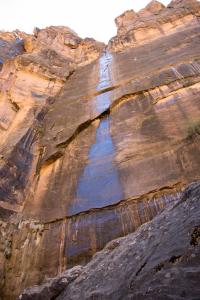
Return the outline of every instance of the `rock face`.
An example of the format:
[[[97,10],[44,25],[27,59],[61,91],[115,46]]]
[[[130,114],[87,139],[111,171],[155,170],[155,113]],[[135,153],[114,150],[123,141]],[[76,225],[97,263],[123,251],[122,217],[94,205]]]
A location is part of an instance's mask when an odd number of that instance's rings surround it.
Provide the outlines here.
[[[73,31],[69,28],[60,26],[54,27],[56,26],[52,26],[42,30],[35,28],[34,32],[34,36],[30,36],[27,38],[25,40],[24,46],[27,52],[35,53],[42,52],[46,49],[50,55],[57,54],[57,56],[65,57],[69,59],[73,64],[84,65],[92,61],[98,57],[101,50],[104,45],[101,43],[89,38],[82,39]]]
[[[34,220],[26,222],[29,230],[25,233],[24,228],[19,230],[19,221],[23,219],[23,213],[21,214],[25,202],[25,198],[33,188],[32,184],[35,177],[37,167],[37,163],[40,152],[40,138],[43,132],[40,122],[46,110],[46,105],[51,102],[51,98],[59,93],[68,79],[76,69],[91,62],[99,56],[103,49],[104,45],[92,39],[88,39],[82,40],[72,31],[68,28],[60,27],[51,27],[43,30],[36,29],[33,36],[18,32],[12,33],[1,33],[2,43],[0,46],[0,55],[3,65],[0,81],[0,134],[1,138],[0,145],[1,153],[0,160],[0,215],[1,219],[0,232],[1,247],[0,256],[0,294],[4,296],[4,290],[7,283],[7,278],[14,276],[19,276],[20,280],[24,281],[22,268],[23,262],[14,262],[14,265],[18,265],[19,269],[11,272],[13,261],[10,266],[10,252],[17,254],[18,261],[18,253],[22,259],[21,252],[15,249],[13,237],[16,229],[19,234],[15,237],[27,240],[30,230],[35,232],[39,229],[45,227]],[[21,288],[17,279],[15,283],[12,279],[11,287],[9,284],[9,295],[5,294],[4,298],[15,297]],[[23,48],[20,53],[16,47],[19,38]],[[37,276],[33,275],[33,283]],[[23,247],[20,240],[20,249]],[[12,221],[8,220],[13,215]]]
[[[179,199],[182,191],[187,185],[200,178],[199,164],[200,160],[199,150],[200,116],[199,94],[200,82],[200,61],[199,50],[200,44],[199,1],[174,1],[166,8],[155,0],[137,14],[131,11],[117,18],[118,36],[112,39],[107,47],[92,39],[81,39],[71,29],[63,27],[50,27],[41,30],[36,28],[33,36],[17,32],[24,48],[10,57],[2,49],[3,65],[0,78],[0,219],[0,293],[3,299],[16,299],[23,289],[42,282],[47,278],[57,276],[70,267],[87,263],[96,252],[104,248],[109,241],[130,234],[143,224],[151,220],[167,206]],[[142,27],[148,32],[153,28],[161,33],[133,40],[127,40],[127,36],[140,32]],[[11,44],[16,43],[14,34],[5,33],[3,38]]]
[[[22,54],[24,51],[24,46],[23,37],[21,36],[25,36],[24,34],[18,31],[16,31],[12,33],[6,32],[0,32],[0,71],[2,68],[3,64],[5,60],[10,59],[17,55]]]
[[[200,257],[200,181],[190,185],[181,196],[180,199],[172,204],[150,222],[141,226],[137,231],[123,238],[118,239],[108,243],[104,250],[96,254],[88,265],[79,270],[79,275],[77,272],[77,267],[63,274],[58,278],[52,279],[42,286],[28,289],[18,298],[24,300],[35,299],[33,300],[51,299],[66,300],[85,299],[111,299],[115,300],[120,299],[145,299],[149,300],[158,299],[199,299],[200,289],[199,283],[200,277],[200,269],[199,269]],[[66,279],[65,283],[60,289],[60,278]],[[76,272],[77,277],[70,281],[70,275]],[[53,286],[56,292],[52,295]]]
[[[117,36],[111,39],[108,46],[109,46],[110,51],[119,51],[127,48],[134,47],[148,43],[152,40],[154,40],[176,32],[184,30],[184,28],[193,27],[199,24],[200,9],[198,1],[194,0],[177,0],[173,1],[166,7],[162,4],[157,1],[152,0],[147,6],[147,7],[136,13],[132,10],[128,11],[124,13],[120,16],[115,19],[115,22],[117,26]]]

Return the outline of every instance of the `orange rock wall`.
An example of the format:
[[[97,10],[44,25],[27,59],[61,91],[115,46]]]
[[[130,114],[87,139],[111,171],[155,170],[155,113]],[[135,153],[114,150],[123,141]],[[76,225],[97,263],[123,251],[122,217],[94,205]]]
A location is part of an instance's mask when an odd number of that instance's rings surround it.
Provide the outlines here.
[[[36,29],[33,36],[21,36],[24,40],[24,52],[4,62],[0,78],[0,147],[1,151],[0,162],[0,289],[4,299],[15,299],[25,287],[41,283],[45,278],[55,276],[73,265],[85,263],[109,241],[134,231],[142,224],[150,220],[172,201],[180,196],[180,191],[189,183],[200,178],[199,165],[200,161],[199,144],[200,108],[199,104],[200,70],[199,41],[200,37],[199,22],[199,3],[195,1],[180,1],[173,1],[167,9],[154,0],[148,7],[137,14],[129,12],[115,20],[118,26],[118,36],[111,40],[107,49],[103,49],[103,45],[91,39],[81,40],[70,28],[52,27],[42,30]],[[146,23],[148,40],[143,34],[134,42],[126,40],[132,30],[140,36],[141,30],[141,20]],[[161,32],[159,25],[166,29],[167,33],[149,35],[151,28],[152,23],[155,31]]]

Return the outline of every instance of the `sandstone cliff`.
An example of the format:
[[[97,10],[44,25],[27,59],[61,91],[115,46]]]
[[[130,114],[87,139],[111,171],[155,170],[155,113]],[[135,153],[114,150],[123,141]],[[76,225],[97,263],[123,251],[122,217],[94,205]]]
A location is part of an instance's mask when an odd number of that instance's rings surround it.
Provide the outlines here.
[[[200,259],[200,182],[196,182],[188,187],[181,196],[179,200],[174,202],[150,222],[141,226],[137,232],[131,234],[126,237],[115,240],[109,243],[104,250],[96,254],[90,263],[84,267],[79,266],[75,267],[56,278],[48,280],[44,285],[25,290],[19,299],[24,300],[65,299],[69,300],[82,299],[101,299],[110,300],[127,299],[148,300],[161,299],[165,300],[174,299],[199,299],[200,291],[199,281],[200,277],[199,267]]]
[[[199,164],[200,160],[199,150],[200,118],[199,92],[200,84],[200,2],[193,0],[175,0],[166,7],[154,0],[140,12],[128,11],[116,19],[118,30],[117,36],[111,39],[107,47],[103,44],[92,39],[82,39],[69,28],[52,26],[45,29],[36,28],[33,35],[17,32],[0,34],[0,56],[2,68],[0,79],[0,235],[0,293],[3,299],[14,299],[27,287],[42,283],[45,279],[59,275],[68,268],[87,263],[96,252],[104,248],[108,242],[131,233],[143,224],[151,220],[165,208],[179,200],[183,189],[192,182],[200,178]],[[142,263],[138,261],[137,270]],[[158,244],[159,234],[156,238]]]
[[[185,27],[192,27],[198,25],[200,12],[199,9],[199,5],[198,1],[194,0],[174,0],[166,7],[162,4],[155,0],[152,0],[146,7],[137,13],[136,14],[133,10],[127,11],[120,16],[115,19],[115,22],[117,26],[118,32],[117,36],[111,39],[109,43],[109,49],[112,51],[121,50],[128,47],[132,46],[136,46],[148,43],[152,40],[180,31],[184,30]]]

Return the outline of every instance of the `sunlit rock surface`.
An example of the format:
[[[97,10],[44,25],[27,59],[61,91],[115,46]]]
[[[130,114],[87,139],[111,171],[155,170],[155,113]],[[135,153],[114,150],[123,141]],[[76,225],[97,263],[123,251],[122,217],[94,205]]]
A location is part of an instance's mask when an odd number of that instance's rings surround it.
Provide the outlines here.
[[[200,50],[199,1],[174,1],[166,8],[155,0],[137,14],[131,11],[117,18],[118,36],[111,40],[108,47],[92,39],[82,39],[68,27],[49,27],[45,29],[36,28],[33,35],[18,34],[23,42],[23,52],[2,59],[3,63],[0,79],[0,179],[0,288],[3,299],[15,299],[24,288],[43,282],[46,278],[54,277],[71,267],[88,262],[94,253],[100,250],[110,241],[133,232],[142,224],[151,220],[167,206],[179,199],[182,190],[190,183],[200,178],[199,166],[200,162],[200,106],[199,101],[200,79]],[[134,42],[126,40],[126,35],[141,27],[141,21],[148,36]],[[165,26],[167,33],[148,35],[148,29],[152,26],[161,33],[160,25]]]
[[[157,1],[153,0],[143,9],[136,13],[133,10],[127,11],[120,16],[115,19],[118,31],[117,32],[117,36],[111,39],[108,46],[111,51],[121,51],[124,49],[132,47],[136,47],[140,45],[148,43],[152,40],[178,32],[182,31],[186,28],[191,27],[198,26],[199,22],[200,10],[198,1],[194,0],[177,0],[173,1],[166,7],[162,4]]]
[[[34,35],[29,37],[25,39],[24,46],[27,52],[34,53],[40,51],[44,51],[44,49],[48,49],[49,52],[59,54],[71,60],[71,62],[79,65],[83,64],[84,65],[93,60],[99,56],[99,51],[101,51],[104,44],[96,41],[94,39],[90,38],[81,39],[74,31],[67,27],[61,26],[51,26],[44,29],[35,28]]]

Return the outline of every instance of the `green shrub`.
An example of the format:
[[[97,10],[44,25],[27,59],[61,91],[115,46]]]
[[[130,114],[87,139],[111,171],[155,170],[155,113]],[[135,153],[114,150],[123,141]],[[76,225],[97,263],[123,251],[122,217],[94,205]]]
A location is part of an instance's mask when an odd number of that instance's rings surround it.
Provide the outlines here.
[[[39,125],[37,129],[38,134],[41,136],[45,135],[44,134],[44,130],[45,131],[43,126],[41,125]]]
[[[200,120],[196,120],[198,121],[195,121],[188,123],[187,128],[187,138],[190,139],[194,138],[196,136],[200,135]]]

